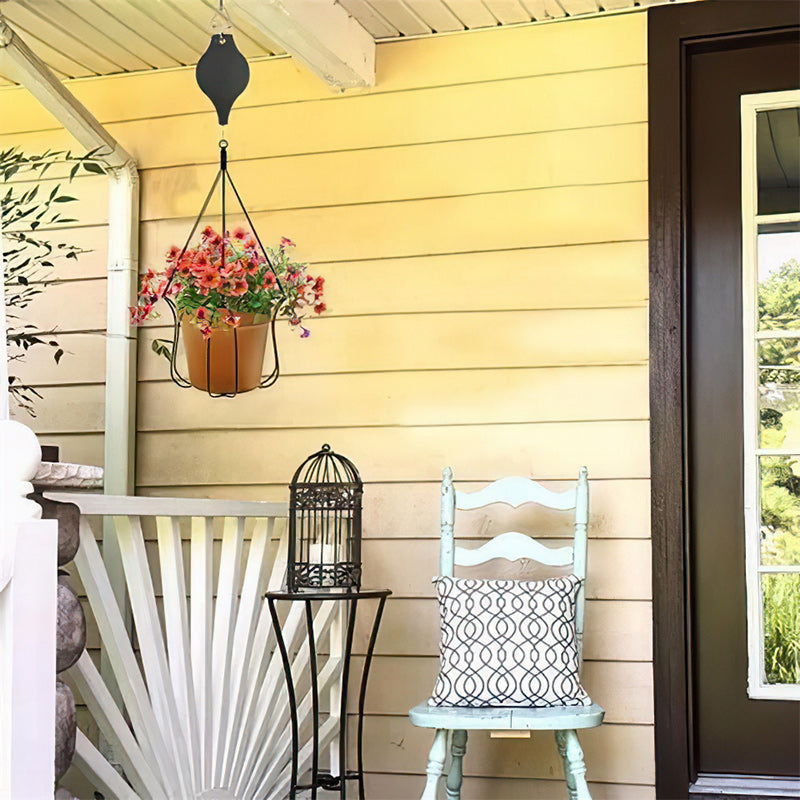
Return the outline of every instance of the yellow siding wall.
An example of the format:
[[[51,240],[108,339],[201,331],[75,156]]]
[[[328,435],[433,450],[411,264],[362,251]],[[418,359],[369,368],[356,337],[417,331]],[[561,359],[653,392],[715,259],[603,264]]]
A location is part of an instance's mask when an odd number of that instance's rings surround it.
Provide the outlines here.
[[[381,44],[375,90],[335,96],[286,58],[252,64],[251,85],[234,110],[229,128],[231,171],[264,240],[288,236],[298,243],[297,255],[326,277],[329,313],[312,321],[309,340],[282,330],[283,377],[273,389],[221,401],[174,387],[149,343],[165,330],[156,323],[141,331],[137,475],[139,493],[280,499],[296,465],[325,441],[354,460],[365,480],[365,583],[392,586],[368,700],[367,755],[372,800],[409,800],[420,790],[431,736],[410,726],[405,711],[429,693],[436,667],[437,620],[430,580],[437,561],[439,480],[442,467],[451,464],[457,480],[471,484],[518,472],[559,488],[586,463],[592,483],[585,678],[592,696],[607,709],[607,724],[582,736],[595,799],[646,800],[652,796],[653,763],[647,389],[647,162],[645,14],[640,13]],[[160,267],[167,246],[182,241],[214,174],[218,128],[188,69],[164,73],[72,82],[72,89],[142,165],[142,265]],[[81,235],[98,250],[82,262],[80,278],[48,292],[40,312],[61,319],[72,351],[60,369],[38,360],[25,368],[38,384],[67,383],[48,392],[36,426],[62,445],[62,457],[97,462],[102,458],[104,347],[103,227],[107,213],[102,185],[85,180]],[[551,737],[503,742],[475,732],[466,764],[465,798],[561,797],[560,770]],[[16,113],[2,115],[3,144],[55,146],[69,141],[25,93],[11,89],[0,96]],[[468,537],[486,535],[480,519],[471,519],[461,529]]]

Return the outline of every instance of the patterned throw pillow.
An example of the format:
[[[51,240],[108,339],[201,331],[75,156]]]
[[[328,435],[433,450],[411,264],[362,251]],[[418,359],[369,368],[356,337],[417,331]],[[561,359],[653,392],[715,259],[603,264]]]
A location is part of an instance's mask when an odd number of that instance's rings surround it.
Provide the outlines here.
[[[440,670],[429,705],[471,707],[542,707],[591,705],[591,701],[579,681],[575,623],[576,597],[581,581],[573,575],[540,581],[483,580],[440,577],[435,579],[440,609]]]

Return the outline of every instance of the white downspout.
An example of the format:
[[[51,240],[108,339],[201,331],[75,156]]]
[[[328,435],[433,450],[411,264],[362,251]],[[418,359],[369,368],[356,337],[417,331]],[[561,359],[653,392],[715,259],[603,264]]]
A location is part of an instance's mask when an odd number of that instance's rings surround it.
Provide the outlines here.
[[[104,492],[115,495],[133,495],[135,486],[136,389],[137,375],[137,334],[130,321],[129,307],[135,304],[138,280],[139,176],[135,162],[129,160],[121,167],[114,170],[109,185],[109,204],[105,413],[104,462]]]

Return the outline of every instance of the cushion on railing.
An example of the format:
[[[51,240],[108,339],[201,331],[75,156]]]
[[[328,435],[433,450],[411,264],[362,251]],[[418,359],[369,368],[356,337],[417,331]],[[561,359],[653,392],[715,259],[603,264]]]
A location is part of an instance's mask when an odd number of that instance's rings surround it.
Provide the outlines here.
[[[429,705],[469,707],[545,707],[590,705],[591,701],[579,681],[575,620],[576,596],[582,582],[573,575],[539,581],[485,580],[440,577],[435,579],[440,611],[440,670]]]

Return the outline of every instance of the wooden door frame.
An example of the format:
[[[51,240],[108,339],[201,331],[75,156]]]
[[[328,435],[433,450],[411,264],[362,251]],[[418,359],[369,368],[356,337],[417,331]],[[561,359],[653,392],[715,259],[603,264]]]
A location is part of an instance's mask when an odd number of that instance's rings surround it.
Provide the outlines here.
[[[687,208],[686,137],[687,62],[691,52],[725,48],[745,36],[764,42],[781,39],[798,30],[798,4],[781,0],[708,0],[701,2],[654,7],[648,10],[648,52],[650,345],[651,492],[656,793],[658,800],[676,800],[687,797],[690,783],[696,779],[692,740],[689,606],[686,480],[686,455],[684,332],[683,305],[686,268],[684,234]]]

